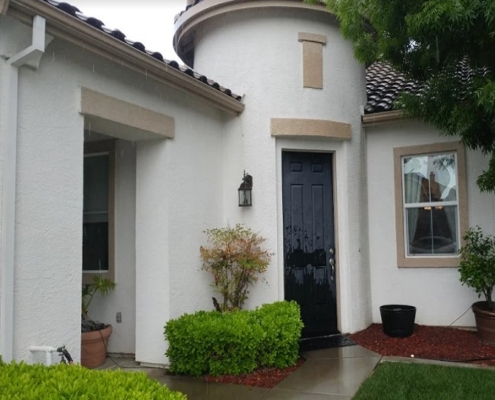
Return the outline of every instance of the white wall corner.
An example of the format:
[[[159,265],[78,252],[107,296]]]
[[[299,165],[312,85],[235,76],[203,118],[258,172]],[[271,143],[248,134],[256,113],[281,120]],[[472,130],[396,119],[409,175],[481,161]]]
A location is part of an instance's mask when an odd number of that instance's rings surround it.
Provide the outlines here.
[[[166,344],[163,334],[164,323],[170,318],[170,279],[168,254],[169,242],[168,202],[169,190],[167,175],[167,154],[166,141],[154,141],[137,143],[136,174],[136,321],[136,361],[158,364],[164,364],[168,361],[165,356]]]

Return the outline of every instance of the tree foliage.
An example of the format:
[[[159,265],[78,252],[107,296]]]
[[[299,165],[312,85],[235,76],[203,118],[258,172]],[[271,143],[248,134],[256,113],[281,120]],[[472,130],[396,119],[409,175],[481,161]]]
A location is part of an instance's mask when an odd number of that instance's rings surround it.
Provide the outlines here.
[[[377,60],[388,62],[396,69],[421,85],[422,89],[419,96],[405,93],[400,96],[395,108],[401,108],[407,116],[418,118],[433,125],[443,134],[459,137],[468,148],[479,150],[490,156],[489,168],[477,179],[480,190],[495,192],[495,50],[495,1],[491,0],[327,0],[326,4],[340,21],[342,35],[353,43],[355,57],[360,61],[369,64]],[[309,3],[322,3],[318,0],[305,0]]]

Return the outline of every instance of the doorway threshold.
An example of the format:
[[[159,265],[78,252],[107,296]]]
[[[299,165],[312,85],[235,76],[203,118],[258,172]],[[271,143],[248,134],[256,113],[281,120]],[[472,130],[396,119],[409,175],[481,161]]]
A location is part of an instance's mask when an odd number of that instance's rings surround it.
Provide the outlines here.
[[[341,334],[333,334],[331,335],[320,336],[314,337],[304,338],[300,340],[300,352],[322,349],[338,347],[342,347],[356,345],[356,343],[347,337]]]

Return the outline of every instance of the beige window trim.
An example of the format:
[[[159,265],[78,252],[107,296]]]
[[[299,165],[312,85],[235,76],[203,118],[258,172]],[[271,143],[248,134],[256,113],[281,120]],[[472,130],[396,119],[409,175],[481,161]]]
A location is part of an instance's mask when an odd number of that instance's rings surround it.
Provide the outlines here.
[[[298,35],[298,41],[301,42],[313,42],[322,44],[326,44],[327,42],[327,38],[325,35],[313,34],[314,33],[299,32]]]
[[[449,152],[455,152],[457,157],[458,211],[459,215],[459,229],[461,238],[468,227],[467,210],[466,162],[465,161],[465,148],[460,142],[449,142],[445,143],[440,143],[408,147],[394,148],[395,202],[396,226],[397,254],[397,259],[398,267],[410,267],[414,268],[429,267],[437,268],[446,267],[459,267],[459,256],[431,257],[406,257],[405,238],[404,209],[403,206],[403,187],[402,168],[401,161],[404,156],[422,155]]]
[[[306,88],[323,89],[323,47],[327,42],[327,36],[302,32],[298,32],[298,41],[302,42],[303,54],[303,87]]]
[[[108,242],[109,264],[108,272],[97,274],[99,275],[112,281],[115,281],[115,140],[105,140],[101,141],[89,142],[84,143],[84,155],[96,153],[108,152],[109,156],[109,235]],[[93,282],[93,276],[96,274],[89,272],[82,272],[83,284],[89,284]]]

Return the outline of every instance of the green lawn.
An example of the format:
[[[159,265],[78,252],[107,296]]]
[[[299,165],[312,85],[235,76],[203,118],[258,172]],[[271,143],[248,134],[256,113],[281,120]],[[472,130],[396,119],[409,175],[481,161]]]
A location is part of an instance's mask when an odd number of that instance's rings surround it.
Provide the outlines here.
[[[495,400],[495,371],[480,369],[419,364],[385,362],[379,365],[371,377],[363,383],[353,400],[477,400]]]

